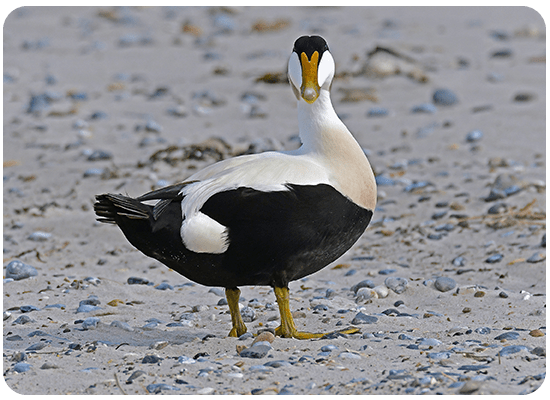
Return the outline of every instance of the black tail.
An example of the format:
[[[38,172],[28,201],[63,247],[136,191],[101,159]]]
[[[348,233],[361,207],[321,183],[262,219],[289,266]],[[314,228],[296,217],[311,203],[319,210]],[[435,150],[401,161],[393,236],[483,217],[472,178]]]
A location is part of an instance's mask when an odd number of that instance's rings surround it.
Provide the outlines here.
[[[119,224],[120,218],[128,218],[134,220],[148,220],[151,214],[152,207],[142,203],[138,200],[121,195],[113,194],[103,194],[95,196],[97,201],[94,205],[94,210],[98,221],[106,223]]]

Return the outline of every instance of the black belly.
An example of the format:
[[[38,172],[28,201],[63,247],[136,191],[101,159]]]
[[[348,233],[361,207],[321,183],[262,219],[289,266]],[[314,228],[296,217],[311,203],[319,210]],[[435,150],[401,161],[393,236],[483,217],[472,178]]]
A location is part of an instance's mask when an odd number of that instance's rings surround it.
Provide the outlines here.
[[[132,244],[147,255],[157,259],[187,278],[203,285],[229,287],[252,285],[286,286],[288,282],[302,278],[321,269],[344,254],[359,238],[371,220],[372,212],[357,205],[328,185],[288,185],[289,191],[263,192],[249,188],[240,188],[215,194],[204,204],[201,211],[228,228],[229,248],[222,254],[195,253],[185,248],[179,234],[182,220],[180,202],[171,203],[157,221],[143,221],[148,227],[141,225],[139,221],[116,221]]]

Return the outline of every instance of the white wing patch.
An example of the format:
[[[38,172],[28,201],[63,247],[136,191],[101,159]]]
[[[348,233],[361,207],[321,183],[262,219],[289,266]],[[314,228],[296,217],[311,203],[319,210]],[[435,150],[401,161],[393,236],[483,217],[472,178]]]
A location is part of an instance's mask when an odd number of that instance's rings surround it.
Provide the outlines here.
[[[180,232],[183,242],[187,249],[199,253],[203,253],[220,254],[225,252],[229,245],[227,234],[227,228],[203,213],[199,212],[193,216],[184,220]]]

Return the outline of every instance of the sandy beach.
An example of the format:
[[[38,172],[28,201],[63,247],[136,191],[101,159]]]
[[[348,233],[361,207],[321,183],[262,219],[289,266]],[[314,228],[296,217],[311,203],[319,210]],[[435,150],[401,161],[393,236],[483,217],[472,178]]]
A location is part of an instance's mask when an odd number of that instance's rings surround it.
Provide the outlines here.
[[[398,394],[541,394],[546,369],[546,135],[546,33],[543,19],[535,10],[524,7],[469,8],[309,7],[30,7],[15,9],[4,22],[3,149],[3,391],[24,394],[291,394],[295,395]],[[240,303],[249,333],[240,338],[227,337],[232,322],[222,289],[199,286],[131,247],[117,227],[95,222],[94,195],[109,192],[138,196],[150,190],[181,181],[203,167],[229,157],[271,150],[287,150],[299,147],[296,103],[285,74],[294,39],[304,34],[319,34],[327,41],[336,62],[336,76],[331,90],[334,107],[368,156],[378,183],[378,204],[368,230],[351,250],[321,271],[290,284],[291,306],[299,329],[328,333],[353,325],[360,333],[301,341],[262,334],[267,343],[254,344],[256,334],[278,327],[279,315],[272,288],[243,286]]]

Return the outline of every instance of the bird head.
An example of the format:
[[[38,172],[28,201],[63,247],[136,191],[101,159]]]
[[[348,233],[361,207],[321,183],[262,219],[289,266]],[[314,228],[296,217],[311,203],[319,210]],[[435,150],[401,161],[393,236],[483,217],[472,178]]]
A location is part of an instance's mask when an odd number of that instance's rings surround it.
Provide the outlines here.
[[[319,96],[321,90],[329,90],[335,70],[335,65],[334,60],[328,48],[326,41],[321,36],[302,36],[295,41],[293,51],[289,60],[288,73],[291,86],[298,100],[302,99],[309,104],[313,104]]]

